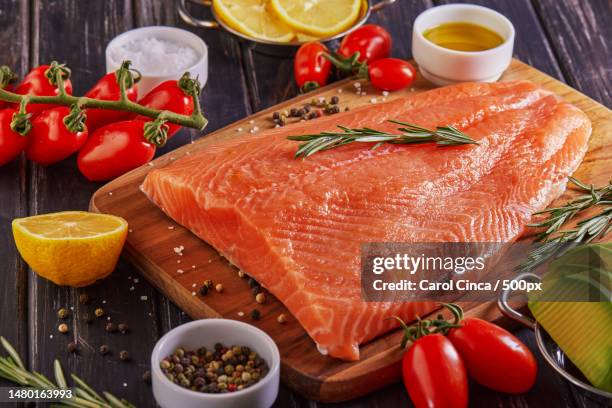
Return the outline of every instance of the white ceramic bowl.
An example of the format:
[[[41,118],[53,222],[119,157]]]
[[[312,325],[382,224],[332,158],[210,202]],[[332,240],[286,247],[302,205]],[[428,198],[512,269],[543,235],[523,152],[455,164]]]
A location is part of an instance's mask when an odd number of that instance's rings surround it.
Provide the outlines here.
[[[478,82],[492,82],[497,80],[507,68],[511,62],[515,35],[515,31],[511,22],[503,15],[491,9],[482,6],[463,4],[451,4],[431,8],[421,13],[414,22],[412,48],[413,56],[419,66],[419,70],[426,79],[438,85],[447,85],[452,83],[473,81]],[[477,24],[493,30],[504,38],[504,42],[496,48],[477,52],[457,51],[441,47],[426,39],[423,34],[428,29],[441,24],[451,22],[464,22]]]
[[[157,343],[151,356],[153,394],[158,404],[163,408],[269,408],[274,402],[278,394],[280,375],[280,357],[278,349],[273,340],[265,333],[256,327],[240,321],[225,319],[203,319],[184,324],[165,334]],[[181,347],[194,350],[200,347],[212,348],[218,342],[227,345],[236,345],[247,346],[260,355],[268,364],[270,371],[258,382],[252,386],[239,391],[221,394],[212,394],[196,392],[180,387],[167,379],[160,368],[160,363],[163,359],[174,352],[176,348]]]
[[[170,72],[161,74],[153,72],[149,72],[133,63],[133,67],[141,72],[142,78],[138,85],[139,93],[139,98],[143,96],[150,90],[162,82],[180,78],[184,72],[189,71],[192,77],[198,77],[202,87],[206,84],[208,75],[208,52],[207,47],[203,40],[196,35],[190,32],[179,28],[160,26],[149,26],[131,30],[123,33],[114,38],[107,46],[105,53],[107,73],[115,71],[124,59],[130,59],[128,55],[124,55],[118,50],[127,43],[135,39],[154,38],[160,40],[170,41],[184,46],[188,46],[193,49],[197,56],[197,60],[193,65]]]

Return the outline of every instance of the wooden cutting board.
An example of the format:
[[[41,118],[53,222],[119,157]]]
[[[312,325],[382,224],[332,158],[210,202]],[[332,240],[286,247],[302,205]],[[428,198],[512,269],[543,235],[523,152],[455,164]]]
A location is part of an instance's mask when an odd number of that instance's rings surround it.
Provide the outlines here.
[[[125,254],[149,281],[193,318],[223,317],[245,321],[255,325],[267,332],[276,342],[280,350],[282,361],[282,377],[284,382],[308,398],[328,402],[352,399],[382,387],[400,379],[400,363],[402,352],[398,347],[401,337],[399,330],[388,334],[360,347],[361,361],[346,362],[321,355],[303,329],[278,300],[269,295],[266,304],[256,305],[246,279],[241,279],[236,270],[211,247],[168,218],[140,192],[139,186],[150,169],[162,167],[183,156],[206,148],[207,144],[221,139],[248,138],[250,129],[256,126],[263,130],[273,126],[270,119],[273,112],[304,104],[314,98],[339,95],[342,107],[352,108],[372,103],[372,98],[382,99],[381,93],[364,84],[363,89],[368,95],[360,96],[355,93],[354,80],[345,80],[330,85],[315,92],[292,99],[205,136],[115,180],[98,190],[91,199],[90,210],[122,216],[129,222],[130,229]],[[575,176],[583,181],[598,184],[607,183],[612,172],[612,112],[584,95],[518,60],[514,60],[502,80],[526,79],[542,85],[582,109],[593,121],[593,133],[588,154]],[[468,314],[507,325],[494,303],[464,304]],[[433,88],[419,76],[413,88],[388,95],[389,100]],[[199,295],[198,290],[207,278],[224,285],[223,294],[213,291],[204,297]],[[255,323],[248,314],[256,307],[262,312],[262,318]],[[289,317],[286,324],[279,324],[276,319],[283,312]],[[572,192],[567,192],[558,202],[564,202],[571,197]],[[180,256],[174,251],[177,247],[185,247]]]

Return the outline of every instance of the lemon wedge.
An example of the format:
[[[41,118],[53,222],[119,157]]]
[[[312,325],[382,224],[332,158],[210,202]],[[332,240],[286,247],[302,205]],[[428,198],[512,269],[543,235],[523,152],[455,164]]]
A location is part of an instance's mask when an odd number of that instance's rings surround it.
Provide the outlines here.
[[[296,30],[313,36],[322,37],[330,37],[339,33],[351,27],[356,21],[360,14],[362,0],[270,0],[271,7],[281,20],[291,27]]]
[[[270,10],[269,0],[213,0],[213,7],[217,15],[229,26],[235,30],[254,38],[275,42],[286,43],[292,41],[295,37],[295,33],[292,28],[277,18],[274,13]]]
[[[69,211],[15,219],[12,223],[13,234],[17,248],[23,258],[35,272],[57,284],[79,287],[88,285],[108,275],[114,270],[127,236],[127,223],[124,219],[115,216],[75,211]]]

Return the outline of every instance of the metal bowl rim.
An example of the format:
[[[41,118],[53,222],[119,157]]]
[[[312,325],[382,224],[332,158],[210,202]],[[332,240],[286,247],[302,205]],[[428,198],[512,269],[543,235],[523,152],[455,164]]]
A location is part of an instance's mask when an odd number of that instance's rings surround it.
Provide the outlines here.
[[[309,41],[303,42],[296,41],[285,43],[259,39],[254,38],[235,30],[227,25],[222,19],[218,17],[213,7],[210,7],[215,22],[224,30],[236,36],[248,41],[259,44],[284,47],[297,47],[308,42]],[[316,39],[316,41],[327,42],[341,38],[351,32],[365,24],[365,23],[369,18],[372,12],[372,8],[371,1],[366,1],[367,9],[362,17],[347,29],[331,37]]]
[[[587,391],[606,398],[612,399],[612,393],[604,390],[599,389],[578,379],[559,366],[545,347],[544,344],[543,334],[544,330],[542,326],[536,321],[534,330],[536,338],[536,343],[540,352],[548,363],[551,366],[562,376],[573,384]]]

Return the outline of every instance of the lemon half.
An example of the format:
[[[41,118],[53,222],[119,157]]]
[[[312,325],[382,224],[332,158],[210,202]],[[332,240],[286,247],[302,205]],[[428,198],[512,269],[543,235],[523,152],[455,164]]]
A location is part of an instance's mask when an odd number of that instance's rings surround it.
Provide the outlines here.
[[[76,211],[69,211],[15,219],[12,224],[13,234],[17,248],[23,258],[35,272],[57,284],[79,287],[88,285],[108,275],[114,270],[127,236],[127,223],[123,218],[107,215]]]
[[[351,27],[356,21],[360,14],[362,0],[270,0],[270,4],[280,19],[295,30],[314,36],[321,37],[331,37]]]
[[[235,30],[254,38],[259,39],[276,42],[286,43],[292,41],[295,37],[295,33],[293,29],[276,17],[274,13],[270,9],[269,0],[213,0],[213,8],[220,18],[229,26]]]

